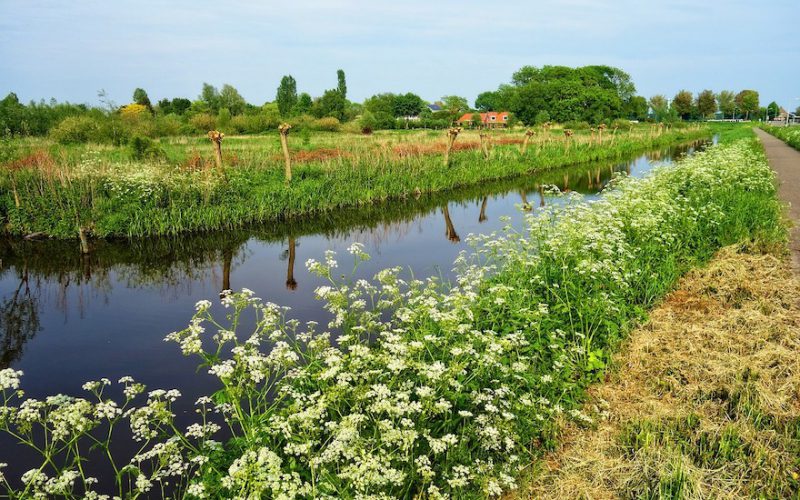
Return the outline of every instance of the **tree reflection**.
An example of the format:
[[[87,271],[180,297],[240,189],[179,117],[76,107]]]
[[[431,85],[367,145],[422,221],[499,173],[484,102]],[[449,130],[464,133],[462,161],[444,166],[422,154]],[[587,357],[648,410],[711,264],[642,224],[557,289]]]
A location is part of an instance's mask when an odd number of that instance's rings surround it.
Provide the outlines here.
[[[486,215],[486,211],[488,199],[488,196],[484,196],[481,205],[478,222],[482,223],[489,219]]]
[[[0,302],[0,368],[6,368],[21,358],[24,345],[27,341],[33,338],[40,329],[39,310],[39,298],[33,294],[29,285],[29,277],[26,269],[22,274],[19,285],[13,293]]]
[[[527,199],[527,194],[525,190],[524,189],[519,191],[520,197],[521,197],[522,207],[523,211],[530,211],[532,210],[532,206],[530,204]]]
[[[455,229],[453,225],[452,221],[450,217],[448,205],[446,203],[442,209],[445,220],[446,228],[446,235],[449,240],[454,243],[460,242],[460,238]]]
[[[286,288],[290,290],[296,290],[297,286],[297,283],[294,277],[294,269],[296,254],[296,245],[295,238],[290,236],[288,242],[289,247],[288,250],[288,264],[287,269]]]

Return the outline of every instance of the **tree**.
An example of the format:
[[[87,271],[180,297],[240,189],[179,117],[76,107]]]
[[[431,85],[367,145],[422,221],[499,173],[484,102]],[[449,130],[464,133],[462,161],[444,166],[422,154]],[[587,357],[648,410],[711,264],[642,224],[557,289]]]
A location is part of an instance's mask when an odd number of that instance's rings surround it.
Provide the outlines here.
[[[692,113],[693,99],[692,93],[686,90],[681,90],[673,97],[672,106],[683,121],[684,120],[690,118]]]
[[[212,85],[204,82],[202,88],[199,100],[207,105],[207,109],[213,113],[217,113],[220,107],[219,102],[220,96],[218,90]]]
[[[771,101],[767,107],[768,119],[771,120],[778,116],[780,112],[780,108],[778,104],[774,101]]]
[[[228,84],[224,84],[219,94],[218,105],[219,108],[227,108],[232,115],[235,116],[243,113],[246,107],[246,102],[244,99],[234,87]]]
[[[649,101],[649,105],[653,112],[656,121],[660,121],[664,119],[667,115],[668,111],[668,106],[666,97],[662,95],[656,95],[651,97]]]
[[[483,92],[478,95],[475,101],[475,108],[481,111],[499,111],[498,101],[500,100],[499,91],[486,91],[488,92]]]
[[[403,95],[394,96],[393,103],[393,113],[395,117],[410,117],[419,115],[419,114],[425,106],[424,101],[417,95],[410,92]]]
[[[477,128],[482,126],[483,122],[482,118],[480,113],[473,113],[471,118],[472,124],[473,126]]]
[[[443,96],[441,99],[445,110],[453,114],[457,114],[464,113],[469,111],[469,107],[467,99],[459,96],[452,95],[450,96]]]
[[[295,107],[294,114],[298,115],[310,113],[313,105],[313,101],[309,93],[304,92],[299,95],[297,103]]]
[[[704,90],[698,94],[696,105],[699,115],[704,118],[713,117],[717,109],[717,102],[714,93],[710,90]]]
[[[717,101],[718,107],[724,118],[728,116],[735,119],[735,113],[736,107],[735,96],[732,91],[725,90],[720,92],[717,96]]]
[[[282,76],[276,95],[276,101],[281,117],[289,117],[293,112],[296,112],[296,108],[298,101],[296,81],[291,75]]]
[[[642,96],[633,96],[623,103],[623,116],[624,116],[631,120],[637,120],[642,121],[646,120],[648,111],[648,103],[646,98]]]
[[[744,112],[747,119],[749,119],[750,113],[756,113],[759,109],[759,95],[757,91],[746,89],[738,93],[735,98],[736,105],[740,111]]]
[[[136,88],[133,93],[133,102],[140,105],[145,106],[148,110],[152,111],[152,105],[150,100],[145,90],[141,88]]]
[[[346,83],[345,74],[342,69],[337,69],[337,80],[338,82],[336,90],[340,93],[343,99],[346,99],[347,91],[347,87]]]
[[[536,114],[535,119],[535,124],[540,125],[550,121],[550,117],[549,113],[545,110],[541,110]]]
[[[340,121],[344,121],[346,117],[346,101],[340,92],[336,89],[331,89],[324,92],[322,97],[319,98],[314,104],[312,110],[313,114],[319,118],[326,117],[332,117],[336,118]]]
[[[178,98],[173,98],[171,104],[172,112],[179,115],[183,115],[190,108],[192,103],[189,99],[185,98],[177,97]]]

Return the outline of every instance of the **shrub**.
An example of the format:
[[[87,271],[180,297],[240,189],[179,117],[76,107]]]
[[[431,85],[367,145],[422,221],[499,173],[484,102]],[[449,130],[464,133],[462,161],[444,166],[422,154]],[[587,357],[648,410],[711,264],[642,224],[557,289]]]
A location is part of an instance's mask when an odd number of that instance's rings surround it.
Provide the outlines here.
[[[209,114],[201,113],[202,114],[197,114],[191,117],[189,120],[194,132],[204,134],[212,130],[216,129],[216,121],[215,117]]]
[[[535,124],[540,125],[544,123],[549,122],[551,118],[549,112],[545,110],[540,110],[535,116]]]
[[[324,117],[316,120],[310,126],[311,130],[320,131],[328,131],[332,132],[339,131],[340,127],[340,122],[337,118],[333,117]]]
[[[632,129],[633,125],[628,119],[616,119],[610,124],[609,128],[612,129],[617,128],[622,131],[628,131]]]
[[[359,120],[360,129],[363,134],[371,134],[375,130],[377,125],[377,121],[374,115],[369,111],[365,111],[362,115]]]
[[[50,135],[53,140],[61,144],[87,143],[91,141],[96,142],[101,142],[103,135],[100,123],[94,118],[87,116],[72,116],[64,119],[50,131]]]
[[[138,136],[135,136],[130,139],[129,144],[130,152],[132,158],[137,160],[152,159],[159,159],[165,157],[165,152],[150,138]]]
[[[183,123],[179,116],[175,114],[167,114],[169,115],[159,116],[154,120],[154,134],[159,137],[180,135]]]
[[[575,130],[587,130],[590,128],[590,124],[585,121],[569,121],[564,124],[564,128]]]

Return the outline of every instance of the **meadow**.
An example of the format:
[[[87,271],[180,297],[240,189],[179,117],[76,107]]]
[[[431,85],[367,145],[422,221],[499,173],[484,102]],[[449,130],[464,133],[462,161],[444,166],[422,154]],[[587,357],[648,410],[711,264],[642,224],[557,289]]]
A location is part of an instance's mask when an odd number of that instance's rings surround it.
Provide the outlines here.
[[[697,125],[663,126],[646,124],[600,132],[593,130],[565,131],[558,126],[533,128],[526,147],[525,130],[462,131],[454,141],[448,161],[443,160],[448,140],[444,131],[382,131],[369,135],[302,131],[288,136],[293,179],[287,183],[278,134],[225,137],[222,142],[222,167],[215,164],[209,139],[201,136],[132,141],[130,146],[91,144],[62,145],[43,138],[13,139],[4,145],[6,160],[0,173],[0,213],[9,234],[34,235],[74,239],[79,235],[90,238],[150,236],[235,228],[249,223],[281,220],[441,191],[592,160],[623,158],[640,151],[712,135],[709,127]]]
[[[757,142],[750,136],[720,144],[642,179],[620,178],[601,200],[586,204],[575,194],[565,208],[547,208],[526,217],[525,227],[472,238],[473,250],[457,259],[458,278],[451,285],[434,278],[420,281],[397,268],[380,271],[372,281],[347,279],[348,272],[370,257],[355,243],[341,260],[330,251],[324,261],[308,261],[308,268],[329,281],[315,291],[330,313],[330,324],[300,323],[285,308],[262,300],[249,290],[226,293],[220,299],[229,312],[223,317],[211,315],[210,301],[200,301],[187,328],[167,336],[185,355],[197,357],[201,368],[218,378],[221,390],[197,401],[198,421],[187,428],[176,428],[171,405],[181,396],[177,391],[149,390],[130,378],[87,382],[85,399],[58,395],[43,401],[28,399],[19,391],[23,375],[13,369],[0,370],[0,428],[42,453],[41,467],[28,471],[19,483],[0,477],[13,496],[77,496],[96,487],[81,467],[89,445],[103,451],[116,472],[114,494],[134,498],[158,492],[193,498],[420,498],[492,498],[516,487],[519,474],[554,444],[559,423],[565,419],[590,426],[591,418],[579,409],[588,385],[602,379],[611,355],[628,332],[686,271],[707,261],[720,247],[732,244],[779,248],[786,240],[773,175]],[[116,457],[110,452],[113,427],[128,426],[141,449],[134,457]],[[496,147],[496,159],[482,170],[513,169],[512,154]],[[474,151],[465,151],[453,164],[481,161]],[[556,146],[543,144],[539,154],[557,157]],[[223,426],[233,438],[220,442],[215,439]],[[243,331],[244,318],[254,318],[254,330]],[[594,155],[589,145],[570,149]],[[108,395],[120,389],[123,396],[115,401]]]

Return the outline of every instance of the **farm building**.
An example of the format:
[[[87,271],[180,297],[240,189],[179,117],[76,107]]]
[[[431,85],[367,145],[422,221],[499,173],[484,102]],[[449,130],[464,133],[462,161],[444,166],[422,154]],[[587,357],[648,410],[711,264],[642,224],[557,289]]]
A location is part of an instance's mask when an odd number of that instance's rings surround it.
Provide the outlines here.
[[[507,126],[510,116],[509,112],[501,111],[503,112],[498,112],[490,111],[492,112],[476,113],[466,113],[457,120],[459,125],[474,125],[473,117],[479,113],[483,128],[484,127],[502,127]]]

